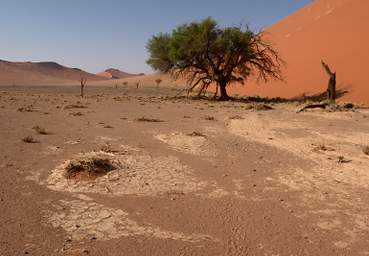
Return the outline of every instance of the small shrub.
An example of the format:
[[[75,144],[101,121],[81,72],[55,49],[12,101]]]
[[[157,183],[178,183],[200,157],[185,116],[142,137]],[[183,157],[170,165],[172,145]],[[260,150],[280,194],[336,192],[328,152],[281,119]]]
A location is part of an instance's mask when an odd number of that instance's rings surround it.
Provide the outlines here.
[[[342,164],[351,162],[351,160],[347,159],[343,156],[339,156],[338,159],[338,163]]]
[[[363,152],[364,154],[369,156],[369,146],[365,146],[363,149]]]
[[[150,118],[140,117],[142,118],[137,118],[136,121],[143,122],[163,122],[165,121],[158,119]]]
[[[229,117],[229,119],[234,120],[240,120],[244,119],[242,116],[236,115],[234,116]]]
[[[28,136],[22,139],[22,141],[26,143],[37,143],[37,140],[35,139],[31,136]]]
[[[206,116],[205,115],[204,120],[212,121],[216,121],[215,117],[211,116]]]
[[[85,115],[81,112],[72,112],[70,113],[69,114],[69,115],[76,116],[81,116]]]
[[[117,169],[109,159],[93,158],[90,159],[74,161],[70,162],[65,169],[65,176],[69,179],[79,177],[93,179],[106,175],[107,173],[116,169]]]
[[[196,131],[193,132],[186,135],[188,136],[197,137],[204,137],[204,138],[207,136],[201,133]]]
[[[17,111],[22,112],[36,112],[36,110],[34,110],[32,105],[28,105],[30,106],[21,107],[17,109]]]
[[[65,110],[72,109],[84,109],[88,107],[83,105],[77,104],[71,104],[64,107]]]
[[[50,133],[45,130],[45,128],[39,126],[35,126],[31,129],[34,129],[38,134],[43,135],[49,135]]]

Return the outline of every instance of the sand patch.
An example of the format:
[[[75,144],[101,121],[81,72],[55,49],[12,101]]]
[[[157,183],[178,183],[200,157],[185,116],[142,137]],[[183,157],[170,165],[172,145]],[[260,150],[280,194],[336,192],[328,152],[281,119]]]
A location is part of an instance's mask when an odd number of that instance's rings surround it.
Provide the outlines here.
[[[172,148],[177,151],[189,154],[201,156],[206,156],[211,157],[217,154],[211,146],[211,144],[206,136],[199,133],[183,134],[185,133],[177,132],[176,133],[166,134],[160,134],[155,136],[155,138],[167,144]]]
[[[346,235],[346,240],[336,244],[353,243],[365,231],[369,230],[369,206],[365,203],[364,196],[369,186],[369,159],[362,151],[362,146],[368,143],[369,133],[357,132],[353,129],[335,129],[333,133],[323,125],[317,125],[295,116],[287,114],[281,118],[277,116],[267,116],[250,113],[246,120],[231,120],[228,126],[229,132],[243,137],[248,140],[268,145],[292,153],[291,157],[306,162],[299,167],[289,166],[278,171],[279,176],[276,181],[295,193],[299,203],[306,211],[302,213],[296,213],[296,216],[306,216],[306,213],[319,216],[319,221],[315,224],[320,228]],[[340,115],[333,113],[324,120],[324,116],[320,116],[319,122],[331,122],[333,118],[339,120]]]
[[[56,212],[47,212],[46,215],[49,224],[56,228],[61,227],[70,235],[73,240],[93,239],[102,240],[107,240],[130,236],[142,236],[153,237],[161,239],[169,239],[178,240],[186,242],[217,241],[210,236],[199,234],[186,235],[182,233],[162,230],[158,227],[154,227],[149,224],[141,225],[129,218],[129,214],[120,209],[110,208],[92,201],[85,201],[76,199],[71,201],[62,200],[52,206]]]
[[[162,194],[169,191],[179,191],[186,193],[200,190],[208,184],[198,180],[194,177],[191,169],[183,164],[176,158],[171,156],[160,157],[154,157],[144,152],[137,150],[131,150],[126,146],[124,152],[117,154],[101,152],[93,152],[86,154],[82,154],[74,159],[66,161],[53,170],[46,181],[48,188],[58,191],[97,193],[109,195],[155,195]],[[96,178],[93,182],[81,180],[68,179],[65,174],[66,167],[73,161],[77,159],[87,159],[96,158],[109,159],[115,163],[116,169],[110,171],[103,176]]]

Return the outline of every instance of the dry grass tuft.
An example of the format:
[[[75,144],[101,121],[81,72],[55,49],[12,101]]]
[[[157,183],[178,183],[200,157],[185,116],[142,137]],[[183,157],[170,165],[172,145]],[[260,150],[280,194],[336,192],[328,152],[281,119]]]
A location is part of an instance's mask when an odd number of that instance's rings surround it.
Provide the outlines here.
[[[28,136],[22,139],[22,141],[26,143],[37,143],[38,141],[31,136]]]
[[[340,156],[339,155],[338,160],[337,162],[341,164],[348,163],[349,163],[353,160],[346,159],[344,156]]]
[[[85,115],[81,112],[72,112],[70,113],[69,114],[69,115],[76,116],[83,116]]]
[[[253,106],[253,109],[259,111],[271,110],[274,108],[266,104],[257,104]]]
[[[152,118],[140,117],[142,118],[137,118],[136,121],[143,122],[164,122],[163,120]]]
[[[74,161],[70,162],[65,169],[65,177],[69,179],[75,178],[82,179],[93,180],[97,178],[105,175],[111,171],[112,171],[118,168],[108,159],[96,158],[92,158],[90,159]]]
[[[211,116],[206,116],[205,115],[204,120],[213,121],[217,121],[215,117]]]
[[[83,105],[77,104],[70,104],[72,105],[68,105],[64,107],[65,110],[72,109],[84,109],[88,107]]]
[[[17,109],[17,111],[22,112],[37,112],[33,107],[32,105],[28,105],[30,106],[21,107]]]
[[[206,138],[206,135],[203,134],[199,132],[195,131],[194,132],[187,134],[187,136],[198,137],[202,137]]]
[[[229,119],[234,120],[243,120],[244,118],[242,116],[236,115],[234,116],[229,117]]]
[[[34,129],[38,134],[43,135],[49,135],[50,133],[45,130],[45,128],[39,126],[35,126],[31,129]]]
[[[364,148],[363,146],[363,152],[364,154],[369,156],[369,146],[365,146]]]

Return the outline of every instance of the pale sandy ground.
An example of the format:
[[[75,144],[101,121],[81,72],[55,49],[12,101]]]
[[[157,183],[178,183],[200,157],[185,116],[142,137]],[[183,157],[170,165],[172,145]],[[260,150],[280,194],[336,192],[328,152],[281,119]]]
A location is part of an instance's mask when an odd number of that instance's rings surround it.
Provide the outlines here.
[[[361,149],[369,144],[369,110],[361,109],[354,111],[328,113],[320,111],[295,113],[301,106],[294,104],[275,104],[273,110],[257,111],[250,108],[250,104],[166,98],[161,95],[175,95],[177,90],[151,87],[136,89],[131,86],[124,88],[86,87],[87,98],[78,98],[78,87],[0,88],[0,175],[2,182],[0,188],[0,255],[252,255],[369,255],[369,157]],[[64,169],[71,160],[99,157],[110,159],[118,168],[94,181],[78,181],[64,178]],[[39,135],[32,128],[37,125],[45,128],[49,135]],[[29,144],[21,141],[25,136],[33,136],[39,143]],[[158,119],[163,122],[139,122],[141,117]]]

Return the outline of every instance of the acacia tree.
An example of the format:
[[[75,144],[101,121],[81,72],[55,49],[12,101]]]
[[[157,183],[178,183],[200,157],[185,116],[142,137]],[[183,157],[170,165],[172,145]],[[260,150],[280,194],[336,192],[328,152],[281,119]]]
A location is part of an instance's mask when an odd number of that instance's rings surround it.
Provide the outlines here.
[[[263,32],[255,33],[248,28],[234,27],[220,28],[215,20],[211,18],[207,18],[199,22],[195,22],[181,25],[176,28],[170,33],[161,33],[152,37],[147,44],[147,48],[150,55],[147,62],[154,70],[170,74],[176,79],[181,77],[186,79],[189,85],[189,92],[199,86],[199,93],[206,90],[213,82],[220,90],[220,100],[225,100],[229,99],[226,88],[232,83],[237,82],[243,83],[251,74],[258,74],[258,79],[266,82],[271,78],[282,80],[281,71],[280,67],[283,63],[277,52],[268,42],[264,40]]]

